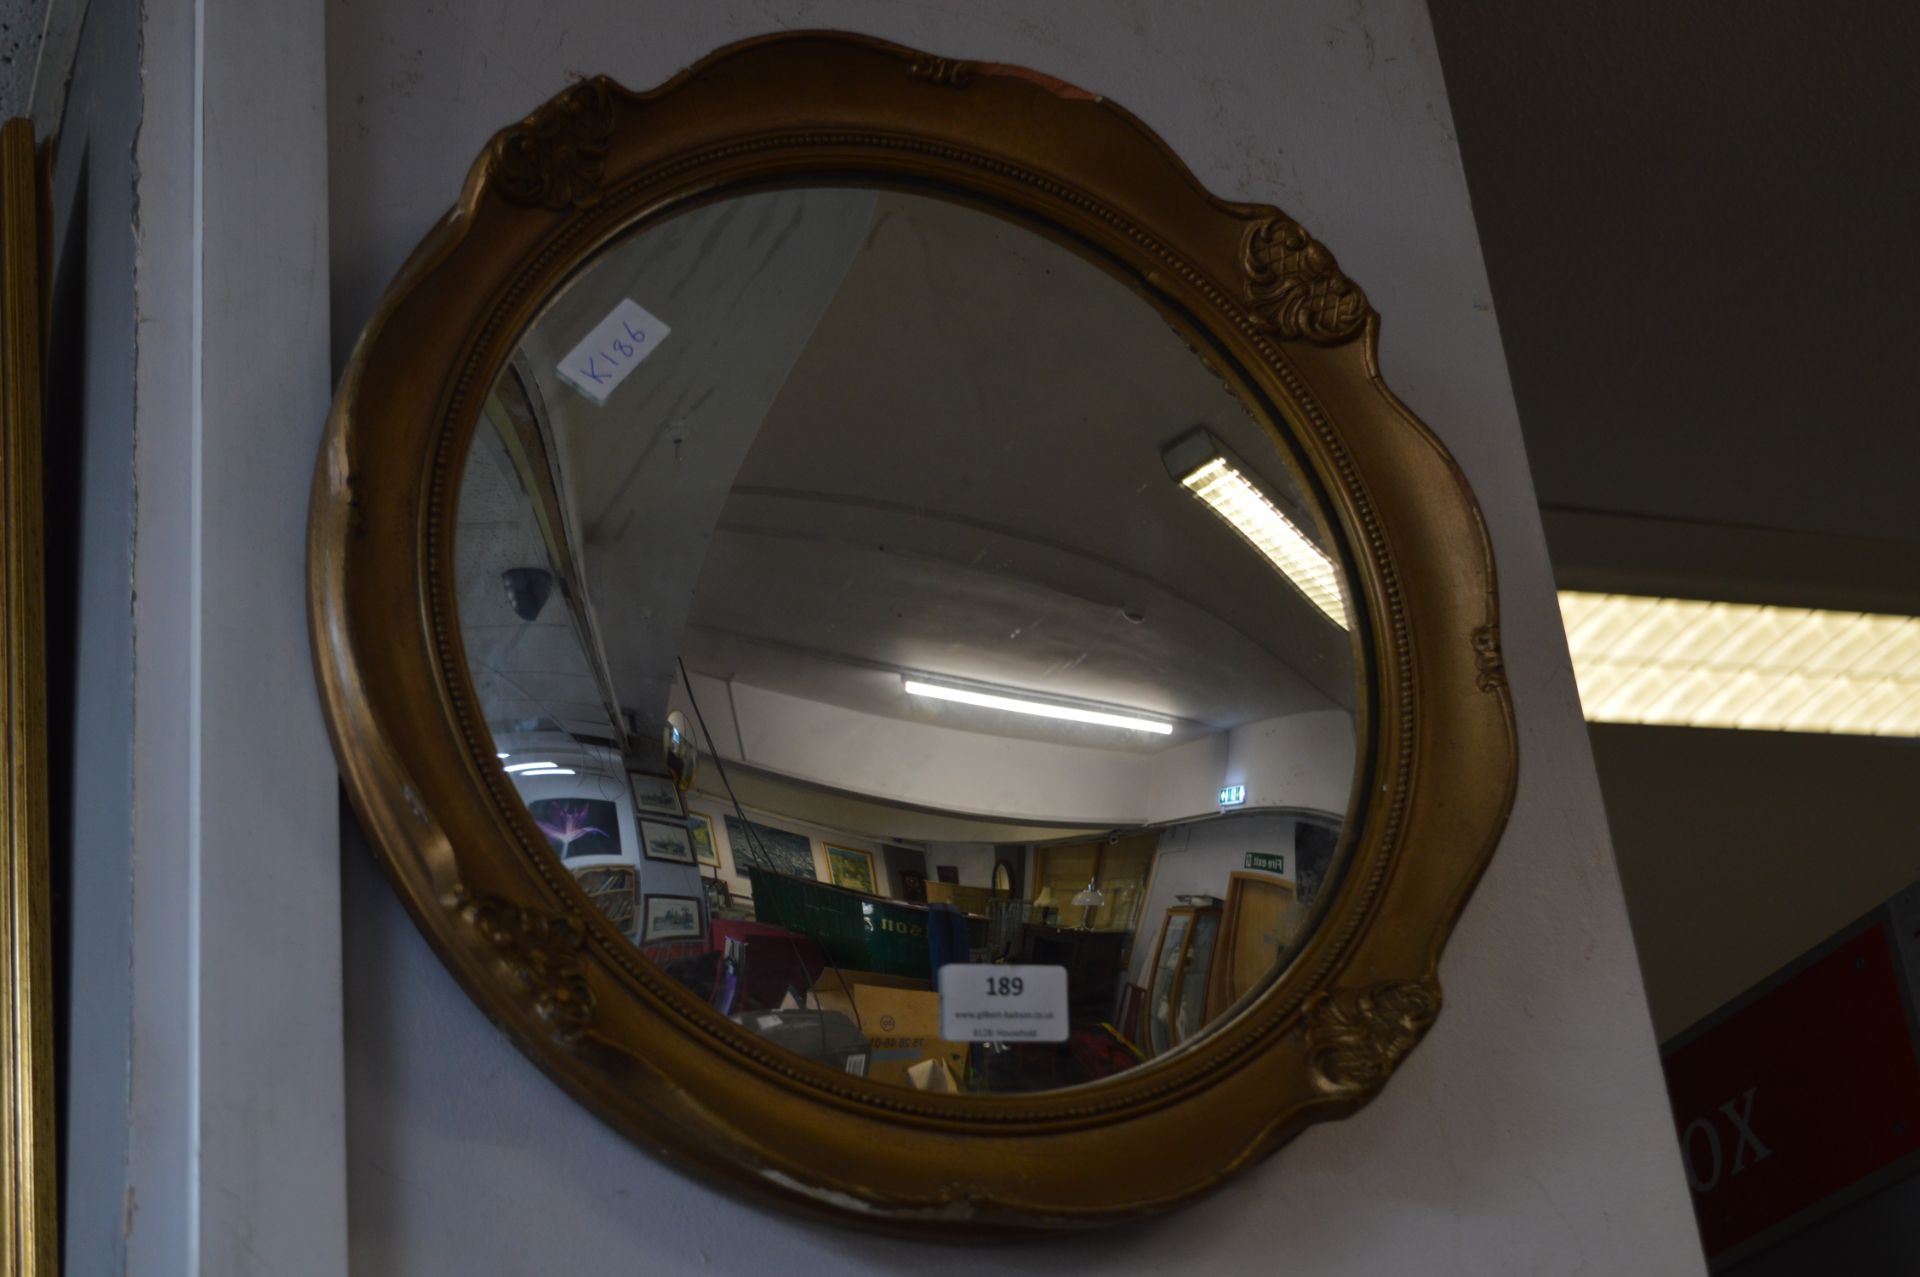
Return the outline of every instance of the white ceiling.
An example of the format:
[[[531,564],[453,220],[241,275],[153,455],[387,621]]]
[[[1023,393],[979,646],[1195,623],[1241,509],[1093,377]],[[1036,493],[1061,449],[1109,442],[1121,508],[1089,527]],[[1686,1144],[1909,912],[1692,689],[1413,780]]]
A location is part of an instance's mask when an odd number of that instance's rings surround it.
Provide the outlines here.
[[[1201,423],[1262,464],[1271,486],[1300,503],[1283,464],[1243,408],[1151,307],[1110,276],[1070,251],[1001,219],[921,195],[881,194],[863,247],[775,402],[738,475],[697,592],[688,651],[727,662],[745,682],[791,664],[795,646],[852,664],[953,676],[1165,713],[1206,731],[1351,700],[1346,638],[1167,475],[1160,450]],[[901,700],[898,687],[851,673],[832,691],[823,661],[813,694],[858,708],[965,723],[965,712]],[[745,650],[764,639],[765,657]]]
[[[1903,0],[1818,6],[1775,0],[1728,4],[1544,4],[1529,0],[1434,0],[1430,6],[1537,487],[1545,507],[1920,543],[1920,414],[1913,385],[1914,305],[1920,294],[1920,82],[1912,67],[1920,41],[1920,7]],[[1627,545],[1618,556],[1664,566]],[[1825,551],[1837,560],[1854,552],[1835,543]],[[1582,553],[1605,568],[1603,546]]]
[[[601,637],[622,703],[646,713],[663,703],[677,655],[698,672],[850,708],[975,730],[1119,748],[1157,748],[1260,718],[1352,703],[1349,640],[1167,474],[1160,449],[1201,423],[1253,462],[1283,500],[1301,501],[1271,440],[1149,305],[1083,258],[1000,219],[915,194],[806,191],[773,193],[700,209],[617,247],[550,310],[523,347],[535,368],[547,368],[624,296],[661,317],[674,331],[603,408],[552,376],[542,381]],[[944,675],[1153,711],[1181,720],[1175,737],[1115,739],[1113,732],[926,702],[901,693],[900,670]]]
[[[512,568],[537,567],[556,572],[525,485],[494,423],[501,410],[497,399],[489,404],[489,419],[477,430],[463,476],[455,542],[457,604],[468,662],[485,715],[496,731],[532,732],[547,724],[577,738],[610,741],[618,736],[558,576],[547,604],[531,623],[518,616],[510,604],[502,574]]]
[[[0,0],[0,119],[30,112],[34,77],[41,47],[42,31],[48,7],[47,0]]]
[[[1920,417],[1912,375],[1920,227],[1920,7],[1906,0],[1821,5],[1765,0],[1735,4],[1539,3],[1535,0],[1430,0],[1436,36],[1555,570],[1563,583],[1586,588],[1920,614]],[[1666,1038],[1876,905],[1917,873],[1910,809],[1913,741],[1607,725],[1594,728],[1594,750],[1657,1030]]]
[[[29,115],[33,122],[36,139],[45,142],[60,135],[62,119],[84,22],[89,11],[89,0],[0,0],[0,119]]]
[[[549,429],[570,546],[583,571],[582,596],[590,599],[606,662],[623,706],[656,723],[664,713],[698,577],[735,474],[860,245],[871,216],[872,196],[858,191],[769,192],[702,209],[626,238],[596,260],[523,337],[522,351]],[[561,360],[624,298],[664,320],[671,331],[601,405],[556,375]]]

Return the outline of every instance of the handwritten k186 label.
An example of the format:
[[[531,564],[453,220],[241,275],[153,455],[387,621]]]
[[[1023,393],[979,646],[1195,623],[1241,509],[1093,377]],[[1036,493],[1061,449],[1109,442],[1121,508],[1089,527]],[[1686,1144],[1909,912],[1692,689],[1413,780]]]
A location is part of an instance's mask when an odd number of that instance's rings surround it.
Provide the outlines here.
[[[1067,972],[1061,965],[950,964],[940,969],[941,1037],[950,1042],[989,1041],[1063,1042],[1069,1036]]]
[[[604,404],[609,395],[670,333],[670,327],[631,300],[622,300],[559,364],[558,373],[594,402]]]

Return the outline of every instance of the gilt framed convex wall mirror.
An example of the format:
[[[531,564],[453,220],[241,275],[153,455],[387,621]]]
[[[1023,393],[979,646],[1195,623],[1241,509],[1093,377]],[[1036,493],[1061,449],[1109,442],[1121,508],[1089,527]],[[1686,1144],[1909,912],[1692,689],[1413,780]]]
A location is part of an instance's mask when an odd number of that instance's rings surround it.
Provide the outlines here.
[[[586,80],[496,136],[383,300],[341,385],[316,480],[311,543],[313,631],[321,687],[346,784],[402,898],[464,988],[558,1084],[673,1165],[791,1207],[873,1226],[973,1237],[1135,1218],[1189,1200],[1314,1122],[1344,1116],[1375,1094],[1439,1013],[1438,954],[1504,823],[1517,768],[1487,539],[1452,460],[1375,374],[1376,314],[1327,249],[1277,209],[1214,198],[1140,122],[1095,94],[1017,67],[956,62],[850,35],[806,34],[734,45],[645,94]]]

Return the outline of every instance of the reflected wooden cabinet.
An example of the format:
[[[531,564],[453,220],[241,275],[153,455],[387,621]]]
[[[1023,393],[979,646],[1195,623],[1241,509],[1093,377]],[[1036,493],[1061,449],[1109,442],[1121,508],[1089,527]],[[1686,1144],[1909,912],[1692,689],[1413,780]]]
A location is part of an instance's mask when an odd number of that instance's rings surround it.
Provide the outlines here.
[[[1170,1051],[1203,1026],[1212,964],[1221,922],[1221,909],[1217,906],[1176,906],[1168,910],[1149,976],[1146,1043],[1150,1057]]]
[[[1123,970],[1122,950],[1129,936],[1124,932],[1065,928],[1030,922],[1023,929],[1020,963],[1063,966],[1068,974],[1070,1019],[1077,1024],[1102,1022],[1112,1015]]]
[[[1282,954],[1291,950],[1305,929],[1306,911],[1299,903],[1293,883],[1261,873],[1232,872],[1219,937],[1220,960],[1212,964],[1207,987],[1206,1021],[1211,1021],[1265,981]]]

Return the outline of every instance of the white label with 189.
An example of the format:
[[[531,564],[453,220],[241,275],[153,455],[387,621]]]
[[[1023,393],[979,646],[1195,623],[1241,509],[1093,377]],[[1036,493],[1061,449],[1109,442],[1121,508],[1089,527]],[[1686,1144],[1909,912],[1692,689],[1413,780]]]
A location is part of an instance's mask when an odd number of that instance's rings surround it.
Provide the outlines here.
[[[942,1038],[951,1042],[990,1041],[1063,1042],[1069,1035],[1067,972],[1063,966],[1051,965],[955,964],[942,967],[939,976]]]

